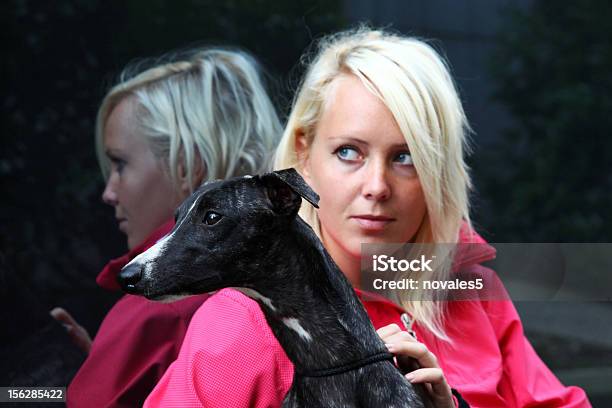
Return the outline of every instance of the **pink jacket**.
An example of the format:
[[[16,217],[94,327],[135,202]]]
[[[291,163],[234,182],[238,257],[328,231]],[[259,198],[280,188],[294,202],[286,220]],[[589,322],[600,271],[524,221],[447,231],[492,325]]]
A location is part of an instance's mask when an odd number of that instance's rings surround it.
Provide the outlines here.
[[[223,289],[209,298],[194,315],[188,329],[177,360],[173,362],[145,402],[144,407],[188,408],[193,407],[279,407],[293,381],[294,368],[269,327],[258,303],[233,289]]]
[[[147,396],[162,377],[167,368],[177,357],[191,318],[208,295],[194,296],[169,304],[150,301],[140,296],[124,295],[107,314],[93,342],[90,353],[69,386],[67,392],[67,407],[101,408],[110,407],[116,408],[141,406]],[[97,283],[105,289],[120,290],[115,276],[125,264],[152,245],[172,229],[174,222],[170,221],[156,229],[147,240],[124,256],[110,261],[97,278]]]
[[[223,289],[203,304],[193,317],[177,360],[171,365],[145,402],[145,407],[230,407],[279,407],[292,384],[293,366],[269,328],[257,303],[234,289]],[[591,407],[584,391],[576,387],[564,387],[539,358],[524,335],[519,316],[510,300],[469,300],[449,302],[445,330],[453,343],[441,341],[417,324],[413,327],[419,339],[437,356],[449,384],[460,392],[466,401],[473,407]],[[357,291],[376,329],[394,322],[403,327],[400,317],[405,311],[382,297]],[[491,275],[491,271],[478,264],[495,257],[495,250],[474,234],[471,240],[484,244],[477,246],[480,250],[460,259],[463,264],[472,266],[474,272]]]

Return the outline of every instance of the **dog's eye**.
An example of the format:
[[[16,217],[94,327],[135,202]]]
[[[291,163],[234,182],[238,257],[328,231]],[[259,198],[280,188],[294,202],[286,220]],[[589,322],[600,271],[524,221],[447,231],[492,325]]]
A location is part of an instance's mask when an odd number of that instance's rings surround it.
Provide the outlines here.
[[[221,215],[217,213],[212,211],[208,211],[205,216],[204,219],[204,223],[207,225],[213,225],[219,222],[222,217]]]

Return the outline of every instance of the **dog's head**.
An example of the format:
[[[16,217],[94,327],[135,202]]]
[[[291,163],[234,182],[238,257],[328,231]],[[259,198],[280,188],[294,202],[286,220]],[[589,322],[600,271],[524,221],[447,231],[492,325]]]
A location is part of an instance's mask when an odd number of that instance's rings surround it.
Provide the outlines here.
[[[124,290],[129,293],[143,295],[152,300],[166,300],[174,297],[208,292],[231,286],[242,286],[251,287],[269,273],[257,264],[263,260],[274,241],[282,240],[282,234],[294,220],[300,207],[302,197],[317,207],[318,197],[293,168],[252,177],[248,176],[222,181],[209,182],[201,187],[182,203],[175,214],[176,224],[172,231],[149,249],[136,257],[122,269],[117,279]]]

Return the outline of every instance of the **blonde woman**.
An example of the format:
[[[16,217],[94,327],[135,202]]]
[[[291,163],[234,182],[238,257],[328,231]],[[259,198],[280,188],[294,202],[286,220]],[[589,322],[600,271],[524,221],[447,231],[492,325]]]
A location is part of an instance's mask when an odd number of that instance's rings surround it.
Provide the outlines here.
[[[276,168],[296,167],[320,196],[319,211],[305,202],[300,215],[317,231],[325,246],[350,281],[358,289],[362,243],[475,243],[470,254],[462,258],[462,270],[488,277],[492,272],[478,264],[494,257],[495,253],[471,228],[469,214],[470,177],[464,159],[469,128],[459,97],[444,60],[425,42],[380,31],[362,29],[338,34],[323,40],[298,92],[277,155]],[[538,357],[524,336],[519,317],[510,300],[447,302],[429,300],[423,291],[398,290],[394,293],[397,305],[362,298],[375,326],[393,354],[416,358],[422,367],[406,376],[414,383],[427,383],[437,406],[453,406],[449,386],[457,390],[472,407],[527,407],[590,407],[584,391],[575,387],[564,387]],[[448,265],[438,269],[433,279],[449,279],[451,269]],[[416,336],[409,334],[400,315],[405,311],[411,316],[409,328]]]
[[[459,302],[434,301],[421,291],[397,293],[396,303],[360,290],[361,243],[478,243],[477,250],[461,257],[461,269],[484,277],[493,273],[478,264],[492,258],[495,253],[470,227],[468,193],[470,182],[464,156],[468,125],[455,87],[443,59],[424,41],[361,28],[323,39],[296,96],[276,158],[275,168],[296,167],[320,197],[319,211],[304,203],[300,214],[319,235],[326,248],[360,296],[373,323],[391,352],[401,357],[415,357],[421,368],[406,374],[408,381],[426,384],[435,407],[475,406],[482,407],[566,406],[590,407],[582,389],[563,386],[540,360],[523,335],[520,320],[510,301],[482,301],[478,299]],[[257,302],[232,289],[223,289],[196,311],[178,357],[149,397],[144,406],[170,406],[181,400],[181,407],[280,406],[290,388],[295,370],[267,325]],[[450,263],[436,271],[439,280],[450,277]],[[313,406],[324,406],[326,401],[312,401]]]
[[[96,127],[96,146],[101,168],[107,182],[102,198],[105,203],[114,207],[118,227],[127,237],[128,254],[109,262],[97,278],[97,283],[105,289],[119,290],[115,276],[127,262],[150,246],[172,228],[174,210],[192,190],[204,181],[260,172],[270,163],[270,155],[282,131],[275,109],[265,91],[254,59],[243,51],[220,49],[202,49],[157,59],[154,67],[140,72],[130,68],[122,75],[120,82],[107,93],[99,109]],[[83,329],[63,310],[54,310],[55,317],[67,323],[77,342],[90,354],[71,384],[67,394],[69,407],[140,407],[166,369],[176,357],[192,315],[207,296],[192,297],[172,304],[150,302],[141,297],[124,295],[106,315],[93,344]]]

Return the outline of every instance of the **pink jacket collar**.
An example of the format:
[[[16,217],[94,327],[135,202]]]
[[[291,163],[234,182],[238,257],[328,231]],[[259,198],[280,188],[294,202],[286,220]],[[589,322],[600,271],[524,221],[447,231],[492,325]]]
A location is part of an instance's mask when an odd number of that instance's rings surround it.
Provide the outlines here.
[[[170,232],[174,225],[174,220],[169,220],[156,229],[144,242],[134,248],[124,255],[120,257],[111,260],[108,263],[99,274],[96,279],[97,284],[103,288],[110,290],[120,290],[120,287],[116,280],[117,275],[123,267],[135,257],[156,243],[161,238]]]

